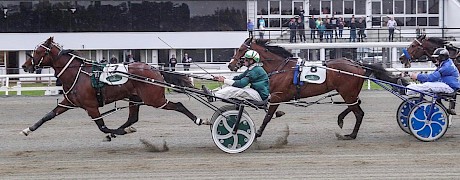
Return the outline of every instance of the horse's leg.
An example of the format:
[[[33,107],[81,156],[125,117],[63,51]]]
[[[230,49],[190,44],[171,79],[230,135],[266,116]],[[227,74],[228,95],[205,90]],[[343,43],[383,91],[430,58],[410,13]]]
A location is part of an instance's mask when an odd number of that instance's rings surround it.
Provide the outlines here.
[[[364,112],[360,106],[361,105],[357,104],[349,107],[353,112],[355,114],[356,122],[352,133],[351,134],[342,136],[338,135],[338,138],[344,140],[351,140],[356,139],[360,126],[362,122],[362,120],[364,116]]]
[[[262,124],[259,128],[256,133],[256,138],[262,136],[263,132],[267,125],[271,120],[273,116],[273,115],[279,106],[280,105],[270,105],[265,117]]]
[[[206,120],[201,120],[203,119],[198,118],[187,109],[183,104],[179,102],[176,103],[168,101],[166,105],[161,108],[163,109],[170,110],[174,110],[180,112],[184,114],[192,120],[195,124],[200,125],[210,125],[210,122]]]
[[[131,132],[128,132],[123,129],[110,129],[106,127],[103,118],[100,118],[101,115],[97,107],[94,108],[87,108],[85,109],[90,117],[93,119],[97,119],[93,121],[97,124],[97,125],[100,131],[104,133],[110,133],[113,135],[123,135]],[[98,119],[99,118],[101,119]]]
[[[63,113],[68,110],[70,109],[68,108],[57,105],[53,110],[49,112],[44,116],[37,122],[33,125],[21,131],[21,133],[27,136],[33,131],[34,131],[37,129],[46,122]],[[65,100],[60,103],[61,104],[65,106],[70,106],[70,103],[69,103]]]
[[[338,119],[338,125],[342,130],[343,126],[343,121],[344,119],[348,114],[349,113],[352,111],[350,107],[347,107],[344,111],[339,114]]]
[[[141,103],[141,99],[137,97],[132,97],[131,99],[130,97],[129,108],[129,116],[127,121],[117,129],[124,129],[125,131],[134,132],[136,131],[136,129],[132,127],[130,129],[129,127],[135,123],[138,122],[139,116],[139,110],[140,106],[139,103]],[[126,128],[128,128],[129,129],[125,129]]]

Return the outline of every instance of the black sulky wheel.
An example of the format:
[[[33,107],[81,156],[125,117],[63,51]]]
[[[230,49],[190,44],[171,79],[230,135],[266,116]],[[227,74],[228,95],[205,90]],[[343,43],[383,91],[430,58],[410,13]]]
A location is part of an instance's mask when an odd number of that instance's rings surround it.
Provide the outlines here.
[[[238,111],[235,105],[227,105],[218,109],[222,113],[215,112],[211,120],[212,123],[211,130],[213,140],[217,147],[223,151],[229,153],[239,153],[244,151],[249,148],[252,144],[255,138],[255,129],[254,124],[252,120],[246,111],[243,111],[241,119],[238,127],[238,131],[234,134],[232,132],[238,115]]]
[[[418,139],[422,141],[434,141],[442,137],[446,132],[448,127],[449,115],[445,107],[437,102],[434,105],[430,120],[427,120],[431,110],[432,103],[428,101],[423,101],[415,105],[415,106],[411,111],[409,115],[409,129],[414,136]]]
[[[400,104],[396,113],[396,119],[399,126],[405,133],[411,134],[411,133],[408,127],[408,120],[410,112],[415,105],[416,104],[420,102],[420,97],[411,97],[406,101],[404,101]],[[412,102],[413,103],[412,105],[408,102]]]

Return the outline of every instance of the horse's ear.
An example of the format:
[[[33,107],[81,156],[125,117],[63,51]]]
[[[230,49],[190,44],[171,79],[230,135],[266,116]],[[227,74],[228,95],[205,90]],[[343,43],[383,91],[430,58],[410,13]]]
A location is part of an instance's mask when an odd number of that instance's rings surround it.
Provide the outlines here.
[[[46,44],[51,44],[53,42],[53,38],[55,37],[51,37],[46,40]]]
[[[426,38],[426,34],[422,34],[424,35],[421,35],[421,39],[425,39]]]

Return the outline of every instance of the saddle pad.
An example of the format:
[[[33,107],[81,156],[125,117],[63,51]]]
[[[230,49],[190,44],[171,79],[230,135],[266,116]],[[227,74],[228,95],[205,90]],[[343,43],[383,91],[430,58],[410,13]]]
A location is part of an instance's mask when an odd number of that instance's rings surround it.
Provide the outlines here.
[[[320,68],[323,66],[320,64],[306,64],[302,67],[302,71],[300,77],[300,81],[308,82],[309,83],[320,84],[325,82],[326,78],[326,71],[328,71],[324,68]]]
[[[118,64],[109,64],[105,67],[104,67],[103,71],[100,76],[99,80],[109,85],[120,85],[126,83],[128,80],[128,78],[124,76],[119,75],[113,71],[129,72],[128,71],[128,65]]]

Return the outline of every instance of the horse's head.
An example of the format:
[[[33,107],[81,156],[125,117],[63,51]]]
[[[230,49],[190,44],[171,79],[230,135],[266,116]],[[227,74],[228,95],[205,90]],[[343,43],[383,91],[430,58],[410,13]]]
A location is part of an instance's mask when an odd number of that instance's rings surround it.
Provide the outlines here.
[[[29,57],[26,61],[22,66],[23,70],[30,73],[35,71],[37,69],[44,66],[51,66],[52,64],[53,58],[58,55],[61,50],[60,46],[53,42],[53,37],[50,37],[44,42],[38,45],[35,49],[32,55],[33,56],[28,55]]]
[[[431,55],[435,49],[443,46],[445,42],[444,40],[437,38],[429,38],[425,36],[427,35],[422,35],[414,39],[414,40],[405,51],[403,55],[399,58],[401,63],[406,67],[410,67],[412,65],[410,64],[412,60],[418,59],[425,55],[430,59]]]
[[[236,71],[244,65],[244,59],[242,58],[246,52],[246,51],[251,50],[253,50],[259,53],[260,59],[260,63],[266,64],[266,60],[283,59],[284,59],[284,55],[289,57],[293,55],[289,53],[289,52],[280,47],[276,46],[269,46],[267,45],[269,41],[270,40],[264,39],[260,39],[254,40],[251,38],[247,38],[244,42],[236,52],[232,58],[228,66],[228,68],[232,71]],[[273,50],[276,52],[271,52],[271,50]]]

